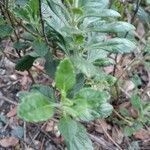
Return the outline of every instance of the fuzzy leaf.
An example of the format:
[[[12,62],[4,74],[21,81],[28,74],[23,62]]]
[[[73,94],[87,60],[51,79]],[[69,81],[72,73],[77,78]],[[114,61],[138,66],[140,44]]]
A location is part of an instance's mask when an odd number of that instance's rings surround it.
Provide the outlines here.
[[[15,68],[17,69],[15,70],[23,71],[28,70],[32,67],[34,60],[35,62],[36,57],[33,57],[29,55],[27,55],[25,56],[18,61],[18,63],[17,63]]]
[[[66,141],[67,146],[68,150],[93,150],[92,142],[91,141],[88,136],[86,132],[86,129],[82,125],[78,123],[77,125],[77,129],[75,137],[71,140],[68,139],[68,141]]]
[[[26,121],[31,122],[36,122],[45,121],[52,117],[54,112],[53,107],[52,107],[50,102],[47,97],[46,98],[43,94],[39,93],[31,93],[27,94],[27,95],[23,97],[22,101],[18,107],[18,111],[17,112],[18,116]]]
[[[104,42],[96,43],[98,44],[89,45],[87,46],[87,50],[93,49],[97,49],[102,50],[100,49],[107,51],[115,53],[129,53],[133,51],[136,47],[135,43],[132,42],[124,38],[115,38],[108,40]]]
[[[74,137],[75,139],[75,137],[77,130],[77,123],[68,116],[66,117],[64,117],[60,119],[58,126],[59,131],[60,131],[63,136],[65,140],[70,140],[71,141]]]
[[[94,65],[87,60],[83,59],[85,58],[77,57],[75,57],[71,60],[73,60],[75,66],[80,72],[84,74],[89,78],[90,78],[96,74],[97,72],[97,71]]]
[[[132,25],[126,22],[120,22],[122,21],[118,22],[120,21],[116,22],[110,23],[105,22],[101,22],[97,23],[95,21],[95,25],[94,23],[89,25],[88,30],[94,32],[118,32],[116,33],[123,32],[127,32],[135,30],[135,27]]]
[[[68,58],[64,59],[64,60],[60,62],[59,66],[57,68],[55,80],[56,82],[56,86],[59,90],[63,90],[67,92],[67,91],[73,87],[76,81],[75,74],[73,66],[71,62],[71,61]]]
[[[7,24],[1,24],[0,27],[0,38],[4,38],[8,36],[10,36],[13,31],[13,30],[11,26]]]
[[[142,107],[142,102],[139,96],[137,95],[133,95],[131,98],[131,103],[132,105],[135,109],[140,110]]]
[[[30,55],[34,57],[42,57],[46,55],[48,51],[49,48],[48,47],[43,41],[37,40],[32,43],[32,47],[34,50],[35,51],[31,54]]]
[[[54,102],[55,100],[54,93],[53,89],[48,86],[40,84],[36,84],[32,86],[31,92],[35,91],[33,92],[39,92],[45,96],[49,98],[49,100]]]
[[[93,150],[92,143],[91,141],[88,137],[86,131],[86,129],[80,124],[71,119],[70,117],[66,116],[67,117],[62,118],[59,123],[58,126],[60,132],[63,136],[65,140],[68,150]]]
[[[107,101],[110,97],[108,93],[104,91],[102,92],[94,90],[90,88],[85,88],[81,90],[80,90],[78,94],[75,96],[74,101],[74,105],[71,107],[77,112],[76,114],[77,116],[75,117],[79,118],[84,121],[88,121],[93,120],[97,118],[104,118],[108,117],[111,113],[113,108],[112,107]]]
[[[83,17],[83,18],[90,17],[120,17],[120,14],[114,10],[108,9],[97,10],[95,9],[90,9],[86,11]]]

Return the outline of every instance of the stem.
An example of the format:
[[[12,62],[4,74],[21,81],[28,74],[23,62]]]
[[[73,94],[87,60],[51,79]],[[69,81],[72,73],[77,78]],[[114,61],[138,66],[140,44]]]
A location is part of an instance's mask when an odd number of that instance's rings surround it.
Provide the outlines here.
[[[8,7],[3,6],[5,5],[0,5],[0,7],[1,11],[4,15],[9,21],[14,30],[14,32],[17,42],[19,39],[19,37],[16,31],[14,22],[12,18],[10,17],[12,17],[10,13],[7,8]]]
[[[49,42],[46,35],[44,26],[44,22],[42,14],[42,6],[41,8],[42,4],[41,0],[39,0],[39,12],[41,25],[42,31],[42,35],[44,38],[47,44],[49,45]]]
[[[121,115],[114,109],[115,110],[113,110],[116,115],[121,119],[128,123],[130,125],[132,125],[132,122],[128,120]]]
[[[74,0],[74,4],[75,8],[78,8],[78,0]]]

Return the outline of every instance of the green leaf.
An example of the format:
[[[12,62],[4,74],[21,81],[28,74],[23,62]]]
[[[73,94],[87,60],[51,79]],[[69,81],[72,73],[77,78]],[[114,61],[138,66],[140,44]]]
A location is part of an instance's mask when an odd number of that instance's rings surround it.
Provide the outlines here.
[[[77,15],[83,15],[83,10],[80,8],[73,8],[71,9],[74,14]]]
[[[101,59],[97,59],[96,62],[95,60],[93,64],[96,66],[104,67],[107,66],[115,64],[114,63],[112,59],[107,58],[103,58]]]
[[[85,82],[85,79],[83,74],[80,73],[76,75],[76,83],[70,91],[69,91],[67,96],[70,98],[74,98],[72,97],[77,94],[84,86]]]
[[[135,43],[132,42],[124,38],[114,38],[106,41],[91,45],[87,45],[87,48],[85,49],[89,50],[92,49],[96,49],[103,50],[115,53],[129,53],[133,51],[136,47]]]
[[[113,109],[112,105],[110,105],[109,103],[103,103],[103,104],[96,108],[95,112],[93,113],[93,116],[95,116],[95,118],[106,118],[111,115]],[[95,113],[96,112],[96,113]]]
[[[1,24],[0,27],[0,38],[4,38],[10,36],[12,34],[13,30],[11,26],[7,24]]]
[[[141,98],[137,95],[133,95],[131,98],[131,103],[134,108],[138,110],[140,110],[142,107],[142,103]]]
[[[31,93],[27,94],[27,95],[23,97],[22,102],[19,104],[17,112],[18,116],[26,121],[31,122],[36,122],[45,121],[52,117],[54,112],[54,109],[47,97],[46,98],[43,94],[39,93]]]
[[[23,6],[29,1],[27,0],[16,0],[16,4],[22,6]]]
[[[67,146],[68,150],[93,150],[93,148],[92,143],[87,134],[86,129],[82,125],[78,123],[77,125],[77,129],[75,137],[71,140],[66,141]]]
[[[23,49],[24,50],[30,47],[29,43],[27,42],[15,42],[13,46],[14,48],[18,50],[22,50]]]
[[[58,125],[58,128],[60,132],[63,136],[66,141],[72,141],[75,137],[77,130],[77,122],[76,122],[73,120],[68,116],[61,118]]]
[[[150,4],[150,0],[146,0],[147,4]]]
[[[34,28],[35,28],[39,30],[39,25],[40,27],[39,22],[40,19],[39,14],[39,1],[37,0],[29,0],[26,4],[26,5],[21,6],[23,7],[18,7],[15,9],[14,10],[14,14],[15,12],[16,16],[25,21],[29,24]]]
[[[150,14],[143,9],[145,8],[139,7],[137,14],[138,18],[144,23],[148,24],[149,26],[150,20]]]
[[[59,90],[63,90],[67,92],[67,91],[73,87],[76,81],[75,74],[73,66],[71,62],[68,58],[65,58],[64,60],[60,62],[59,66],[57,68],[55,80],[56,82],[56,86]]]
[[[117,32],[115,33],[123,32],[127,32],[135,30],[135,27],[132,25],[126,22],[123,22],[119,21],[117,22],[109,23],[105,22],[101,22],[97,23],[95,21],[95,24],[93,23],[89,25],[88,30],[88,31],[92,32],[90,31],[95,32],[115,32],[113,33]]]
[[[81,90],[80,90],[78,94],[75,96],[74,101],[73,99],[74,104],[71,108],[75,110],[76,112],[76,117],[84,121],[88,121],[93,120],[97,118],[105,118],[109,116],[112,112],[113,107],[108,103],[107,104],[107,100],[111,97],[110,96],[107,92],[103,91],[104,92],[97,91],[90,88],[85,88]]]
[[[105,8],[108,7],[109,3],[109,0],[91,0],[93,1],[89,0],[83,0],[80,2],[79,0],[79,3],[80,5],[86,7],[83,9],[87,9],[85,10],[90,9],[95,7],[97,9],[101,8]]]
[[[44,42],[40,40],[37,40],[32,43],[32,47],[34,50],[34,52],[30,53],[31,56],[36,57],[41,57],[45,56],[48,52],[49,48],[48,47]]]
[[[16,70],[23,71],[28,70],[32,67],[34,60],[35,62],[36,57],[33,57],[29,55],[27,55],[25,56],[18,61],[15,67]]]
[[[59,63],[59,61],[54,58],[53,57],[51,52],[49,50],[47,54],[47,55],[44,56],[45,60],[46,60],[44,68],[45,68],[47,74],[53,79],[54,79],[57,67]]]
[[[140,150],[141,148],[140,149],[140,145],[139,141],[134,141],[130,143],[127,149],[130,150]]]
[[[131,136],[134,132],[135,134],[135,129],[127,126],[124,128],[124,134],[127,136]]]
[[[83,126],[72,119],[68,116],[61,118],[60,122],[59,120],[58,128],[60,132],[63,136],[65,140],[68,150],[93,150],[92,143],[88,136],[87,135],[86,130]]]
[[[53,102],[55,101],[54,90],[48,86],[40,84],[34,84],[32,87],[31,92],[39,92],[45,96],[48,97],[49,100]]]
[[[109,96],[108,92],[102,91],[104,92],[93,90],[95,89],[88,88],[84,88],[82,89],[81,89],[77,95],[76,94],[75,98],[79,98],[86,99],[87,102],[92,106],[92,105],[96,106],[101,104],[107,102],[108,99],[110,99],[110,94]]]
[[[94,65],[87,60],[83,59],[85,58],[79,57],[73,57],[72,59],[75,66],[80,72],[84,74],[89,78],[93,77],[97,72],[97,71]]]
[[[106,59],[108,54],[108,52],[103,50],[97,49],[91,49],[89,50],[88,51],[88,55],[87,60],[90,60],[88,61],[93,62],[99,59]]]
[[[115,10],[107,9],[98,10],[96,9],[90,9],[86,10],[86,11],[83,17],[83,18],[90,17],[120,17],[121,15],[117,12]]]
[[[144,127],[143,126],[142,124],[138,122],[134,122],[134,124],[133,125],[129,127],[130,126],[126,126],[124,129],[124,133],[126,136],[130,136],[140,129]]]

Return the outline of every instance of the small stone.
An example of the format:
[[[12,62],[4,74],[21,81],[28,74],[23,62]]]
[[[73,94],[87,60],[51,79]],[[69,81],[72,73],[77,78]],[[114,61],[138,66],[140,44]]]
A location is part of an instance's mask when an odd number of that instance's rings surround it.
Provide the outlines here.
[[[7,70],[1,69],[0,70],[0,75],[5,75],[6,71]]]
[[[10,79],[15,81],[16,79],[17,81],[17,77],[14,73],[13,75],[10,75]]]

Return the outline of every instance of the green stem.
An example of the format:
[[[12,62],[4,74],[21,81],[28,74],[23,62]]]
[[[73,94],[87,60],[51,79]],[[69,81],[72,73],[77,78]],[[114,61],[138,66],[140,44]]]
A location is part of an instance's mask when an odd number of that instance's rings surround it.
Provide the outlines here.
[[[113,112],[114,110],[114,112],[118,117],[126,122],[131,126],[133,123],[125,118],[121,115],[114,109]]]

